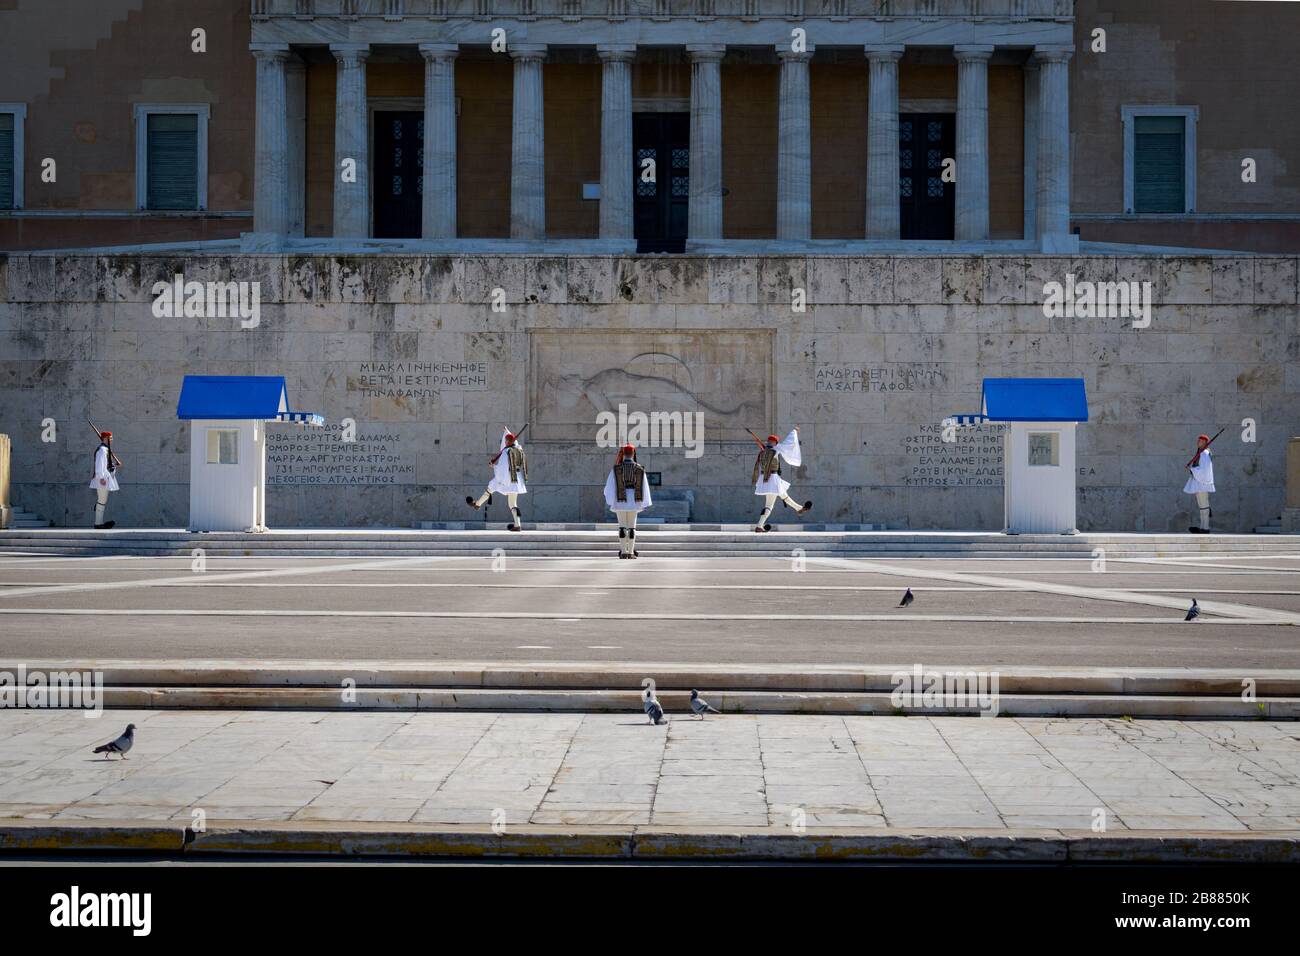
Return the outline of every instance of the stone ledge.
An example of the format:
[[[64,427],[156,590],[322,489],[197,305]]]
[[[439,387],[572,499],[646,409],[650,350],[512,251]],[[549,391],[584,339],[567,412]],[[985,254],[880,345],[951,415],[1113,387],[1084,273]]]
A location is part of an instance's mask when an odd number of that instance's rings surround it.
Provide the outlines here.
[[[497,835],[489,825],[435,826],[339,823],[210,823],[206,830],[111,821],[80,825],[10,820],[0,821],[0,852],[154,852],[197,857],[210,853],[235,854],[489,858],[557,858],[622,860],[708,859],[727,860],[1072,863],[1300,863],[1300,831],[1262,831],[1243,834],[1199,831],[1163,831],[1102,833],[1052,829],[931,829],[853,828],[809,830],[798,835],[783,827],[698,829],[645,826],[514,826]]]

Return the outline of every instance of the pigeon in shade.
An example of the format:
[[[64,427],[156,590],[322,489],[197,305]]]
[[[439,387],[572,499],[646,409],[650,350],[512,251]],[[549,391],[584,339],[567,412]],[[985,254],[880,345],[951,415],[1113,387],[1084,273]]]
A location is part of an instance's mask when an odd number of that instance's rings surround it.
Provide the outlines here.
[[[643,696],[644,701],[643,705],[645,713],[653,724],[658,725],[664,721],[664,710],[660,703],[655,697],[652,689],[647,689]]]
[[[898,606],[900,608],[908,607],[914,602],[914,595],[908,587]]]
[[[706,713],[712,713],[716,714],[720,713],[717,709],[713,707],[700,697],[698,690],[692,689],[690,701],[690,706],[693,714],[703,720]]]
[[[128,724],[122,735],[110,742],[95,748],[93,754],[106,753],[105,759],[108,759],[107,755],[115,753],[120,754],[124,760],[127,752],[132,748],[134,741],[135,724]]]
[[[1186,614],[1184,621],[1188,622],[1193,620],[1200,616],[1200,608],[1195,598],[1194,598],[1191,605]]]

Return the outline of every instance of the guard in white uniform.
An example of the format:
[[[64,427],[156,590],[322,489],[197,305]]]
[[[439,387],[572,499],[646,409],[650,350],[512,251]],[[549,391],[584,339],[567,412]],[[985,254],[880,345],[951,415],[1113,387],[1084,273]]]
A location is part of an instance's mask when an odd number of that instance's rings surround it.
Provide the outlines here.
[[[94,454],[93,473],[89,486],[96,494],[94,529],[108,529],[116,526],[114,521],[105,521],[105,513],[110,493],[119,491],[119,485],[115,475],[118,463],[111,449],[112,432],[104,431],[100,433],[101,441]]]
[[[637,462],[635,447],[629,444],[620,449],[605,484],[604,495],[608,508],[616,514],[618,520],[620,544],[620,559],[636,559],[639,555],[635,548],[635,530],[637,514],[652,505],[648,476],[644,467]]]
[[[517,505],[518,495],[527,493],[525,481],[528,475],[526,455],[517,437],[506,429],[503,433],[501,449],[493,460],[494,474],[483,494],[477,500],[467,495],[465,503],[477,510],[490,500],[493,493],[505,494],[512,518],[508,531],[522,531],[521,513]]]
[[[780,475],[782,460],[794,467],[800,466],[802,459],[797,426],[783,440],[774,435],[769,435],[764,446],[758,454],[753,470],[754,494],[765,497],[765,505],[755,528],[755,532],[764,532],[772,530],[768,520],[778,497],[799,515],[808,511],[814,506],[811,499],[800,506],[787,495],[791,484]]]
[[[1189,527],[1189,533],[1210,533],[1210,519],[1212,515],[1209,497],[1215,490],[1212,456],[1207,447],[1210,441],[1209,436],[1203,434],[1198,437],[1198,450],[1188,467],[1190,476],[1184,488],[1184,492],[1195,496],[1199,513],[1199,527]]]

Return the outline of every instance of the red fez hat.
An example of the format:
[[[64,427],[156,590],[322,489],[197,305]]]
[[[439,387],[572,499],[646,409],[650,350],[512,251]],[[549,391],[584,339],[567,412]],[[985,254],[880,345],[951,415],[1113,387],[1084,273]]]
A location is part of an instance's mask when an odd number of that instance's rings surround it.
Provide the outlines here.
[[[621,450],[624,453],[635,453],[635,446],[629,443],[623,446]]]
[[[770,443],[778,444],[781,441],[777,435],[769,435],[766,440]]]
[[[1198,441],[1202,441],[1209,442],[1209,436],[1205,434],[1198,435]]]
[[[517,437],[514,434],[507,432],[505,436],[505,440],[507,444],[514,443]]]
[[[111,439],[112,435],[112,431],[102,431],[100,434],[101,439]]]

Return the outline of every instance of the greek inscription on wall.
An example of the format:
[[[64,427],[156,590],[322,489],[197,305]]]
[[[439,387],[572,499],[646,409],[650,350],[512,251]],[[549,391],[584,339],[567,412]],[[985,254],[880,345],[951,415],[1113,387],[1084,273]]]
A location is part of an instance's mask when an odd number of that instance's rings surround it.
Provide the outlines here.
[[[943,442],[943,425],[926,424],[904,439],[904,448],[908,461],[907,471],[902,478],[902,485],[914,487],[967,487],[1000,486],[1003,482],[1003,434],[1006,426],[994,425],[956,429],[954,442]]]
[[[366,398],[416,399],[423,398],[437,398],[442,390],[463,391],[487,390],[488,386],[487,361],[466,362],[434,361],[430,362],[375,362],[361,363],[355,372],[347,375],[348,391],[361,393]]]
[[[883,392],[946,391],[948,387],[948,373],[945,365],[929,363],[911,363],[880,366],[863,366],[832,364],[817,364],[815,371],[815,390],[825,392]]]
[[[415,482],[415,467],[402,446],[402,435],[389,431],[358,431],[354,442],[344,443],[342,425],[336,424],[320,428],[297,429],[291,432],[267,432],[267,483],[273,485],[373,485],[406,484]]]

